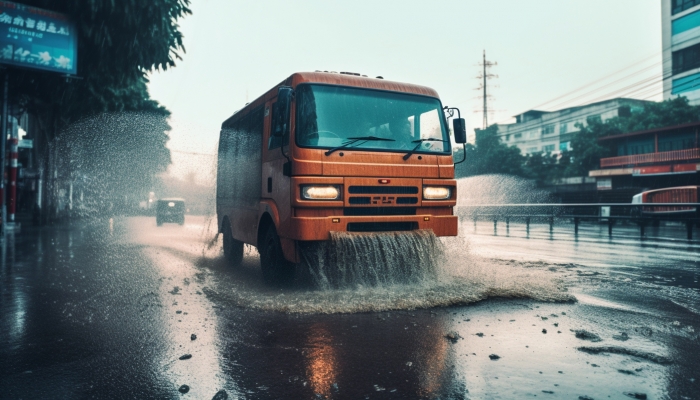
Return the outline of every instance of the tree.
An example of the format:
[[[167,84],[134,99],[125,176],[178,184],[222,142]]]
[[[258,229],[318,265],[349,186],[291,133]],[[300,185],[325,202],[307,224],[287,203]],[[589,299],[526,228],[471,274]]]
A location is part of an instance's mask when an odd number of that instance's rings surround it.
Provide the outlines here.
[[[610,148],[598,144],[598,140],[600,137],[682,124],[700,120],[700,106],[690,106],[686,97],[678,97],[661,102],[648,103],[640,110],[628,110],[620,113],[620,116],[612,118],[603,122],[599,119],[589,118],[586,125],[576,124],[579,130],[573,137],[571,141],[572,149],[570,153],[571,161],[565,172],[565,176],[586,176],[590,170],[597,169],[601,158],[612,156]]]
[[[103,112],[138,111],[166,112],[163,108],[149,98],[146,88],[146,74],[151,70],[172,68],[184,50],[182,34],[178,30],[177,20],[190,13],[188,0],[62,0],[24,0],[25,4],[67,14],[76,22],[78,39],[78,74],[82,79],[68,81],[57,74],[28,70],[11,70],[11,91],[15,103],[36,115],[49,110],[55,132],[69,123],[91,115]]]
[[[527,176],[523,168],[524,157],[520,153],[520,149],[516,147],[510,147],[500,142],[497,125],[493,125],[483,130],[476,129],[476,140],[474,145],[468,143],[465,147],[466,155],[466,162],[457,165],[456,175],[460,177],[487,174],[506,174],[520,176]]]
[[[461,177],[492,173],[508,174],[534,179],[538,186],[560,178],[586,176],[590,170],[597,169],[601,158],[612,156],[611,149],[597,142],[600,137],[682,124],[700,120],[700,106],[690,106],[686,97],[677,97],[661,102],[648,103],[640,110],[632,110],[628,107],[621,109],[618,116],[604,122],[597,118],[589,118],[585,124],[575,124],[579,131],[574,134],[571,141],[572,150],[563,152],[558,159],[550,154],[535,153],[523,157],[517,147],[510,147],[500,142],[496,124],[484,130],[476,130],[476,145],[466,144],[466,162],[457,166],[456,175]]]
[[[571,153],[570,162],[566,170],[566,176],[572,177],[577,176],[587,176],[589,171],[598,167],[600,159],[609,155],[609,148],[601,145],[598,141],[598,137],[622,133],[616,124],[610,124],[602,122],[599,118],[591,118],[589,117],[585,126],[579,123],[575,125],[579,130],[572,138],[571,143],[572,148]]]
[[[617,125],[622,133],[639,131],[670,126],[693,122],[700,120],[700,106],[691,106],[686,97],[677,97],[660,102],[646,104],[642,110],[630,112],[629,117],[616,117],[606,122]]]
[[[146,86],[148,72],[173,67],[184,51],[183,38],[177,23],[179,19],[191,13],[188,0],[23,0],[23,4],[68,14],[76,23],[78,42],[78,79],[67,79],[57,74],[31,70],[9,70],[11,103],[18,106],[18,113],[30,112],[41,132],[32,133],[38,138],[45,139],[39,142],[44,169],[51,164],[72,184],[77,177],[92,182],[91,186],[101,197],[97,200],[107,203],[115,203],[119,193],[124,203],[124,190],[139,194],[152,185],[157,174],[165,170],[170,162],[170,154],[166,147],[169,111],[150,98]],[[49,141],[53,147],[71,154],[68,160],[49,156]],[[56,187],[46,187],[45,193],[59,193]],[[58,181],[45,181],[47,185],[60,185]]]
[[[536,152],[525,157],[524,167],[527,176],[534,180],[537,186],[542,186],[547,182],[557,178],[559,167],[556,156],[549,153]]]
[[[58,139],[58,150],[70,163],[69,169],[76,194],[86,198],[93,203],[87,212],[127,212],[137,206],[140,201],[148,198],[148,193],[157,186],[158,174],[165,171],[170,162],[170,152],[165,146],[168,139],[166,132],[170,129],[164,115],[154,113],[121,112],[123,113],[102,113],[71,124]]]

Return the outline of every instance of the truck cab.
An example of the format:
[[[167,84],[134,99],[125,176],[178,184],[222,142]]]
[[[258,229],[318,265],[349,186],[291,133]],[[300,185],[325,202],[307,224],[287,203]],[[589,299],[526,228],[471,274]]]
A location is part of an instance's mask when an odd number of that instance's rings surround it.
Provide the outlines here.
[[[444,111],[437,92],[427,87],[344,73],[311,72],[294,74],[237,112],[223,123],[220,137],[217,179],[217,212],[219,229],[224,239],[224,252],[231,265],[241,263],[243,243],[255,246],[260,250],[263,276],[269,282],[289,280],[293,274],[294,264],[300,262],[300,242],[331,240],[331,231],[354,232],[361,234],[386,231],[430,230],[438,236],[457,236],[457,217],[452,213],[457,199],[451,139]],[[456,142],[463,144],[467,138],[463,119],[455,119]]]

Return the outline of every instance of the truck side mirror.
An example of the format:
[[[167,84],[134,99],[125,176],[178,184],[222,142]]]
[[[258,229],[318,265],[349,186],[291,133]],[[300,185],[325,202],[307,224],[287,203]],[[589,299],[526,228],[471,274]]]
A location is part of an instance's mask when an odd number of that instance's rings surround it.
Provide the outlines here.
[[[455,140],[456,143],[462,144],[466,143],[467,139],[466,132],[466,124],[464,118],[454,118],[453,121],[453,128]]]
[[[293,88],[284,86],[278,89],[277,108],[277,112],[273,127],[272,135],[276,137],[282,137],[289,133],[289,126],[291,103],[293,92]]]

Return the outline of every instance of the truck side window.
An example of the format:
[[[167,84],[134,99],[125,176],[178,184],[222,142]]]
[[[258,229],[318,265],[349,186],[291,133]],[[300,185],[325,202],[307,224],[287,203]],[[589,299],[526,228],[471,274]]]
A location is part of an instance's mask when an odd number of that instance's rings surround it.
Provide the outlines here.
[[[289,143],[289,128],[282,137],[273,136],[276,126],[282,123],[279,119],[280,112],[278,102],[272,103],[271,112],[271,122],[270,135],[268,143],[268,149],[273,149],[288,145]]]
[[[278,103],[276,102],[272,104],[271,109],[270,122],[271,120],[270,127],[270,134],[268,142],[268,148],[269,150],[281,147],[282,145],[282,137],[277,137],[273,135],[275,129],[275,125],[277,121],[278,109]]]

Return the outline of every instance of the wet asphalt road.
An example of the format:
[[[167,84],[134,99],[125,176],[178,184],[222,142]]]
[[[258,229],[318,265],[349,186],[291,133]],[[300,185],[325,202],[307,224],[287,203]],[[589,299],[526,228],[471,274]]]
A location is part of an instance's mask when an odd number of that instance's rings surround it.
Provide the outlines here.
[[[609,240],[606,227],[584,226],[577,239],[562,225],[550,236],[548,227],[533,227],[528,235],[517,223],[494,235],[493,224],[467,225],[459,259],[467,260],[450,268],[493,267],[494,274],[467,273],[473,284],[484,288],[475,301],[453,301],[457,305],[416,309],[400,301],[412,288],[389,288],[381,293],[367,292],[371,303],[393,304],[379,312],[353,312],[352,291],[317,293],[304,288],[272,289],[261,284],[255,251],[248,252],[243,269],[232,271],[223,262],[219,243],[213,240],[211,219],[188,215],[185,226],[169,225],[157,228],[153,217],[115,218],[113,227],[105,220],[25,231],[8,237],[0,249],[0,398],[15,399],[153,399],[210,399],[223,389],[229,398],[263,399],[368,398],[509,399],[513,398],[628,399],[643,393],[648,399],[700,399],[700,243],[683,241],[683,228],[665,227],[641,242],[633,228],[620,227],[618,237]],[[550,279],[576,301],[543,301],[536,282]],[[517,291],[503,289],[515,279],[523,280]],[[440,298],[441,293],[428,292],[425,298]],[[187,394],[178,391],[187,384]]]

